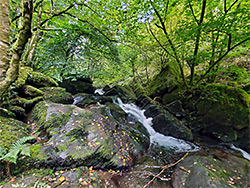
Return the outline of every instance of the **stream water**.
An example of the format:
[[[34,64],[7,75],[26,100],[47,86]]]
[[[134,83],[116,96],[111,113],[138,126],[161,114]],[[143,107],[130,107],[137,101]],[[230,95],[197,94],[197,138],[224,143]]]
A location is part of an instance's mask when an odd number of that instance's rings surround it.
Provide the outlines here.
[[[134,104],[124,104],[121,99],[118,98],[114,103],[115,103],[121,107],[125,112],[132,115],[141,123],[142,123],[147,130],[150,136],[150,140],[151,144],[156,143],[157,143],[161,146],[163,146],[167,149],[172,150],[175,152],[194,152],[199,150],[198,146],[190,142],[184,141],[185,140],[175,138],[171,136],[166,136],[155,131],[152,127],[152,119],[151,117],[147,118],[144,114],[145,110],[141,110],[139,107]]]

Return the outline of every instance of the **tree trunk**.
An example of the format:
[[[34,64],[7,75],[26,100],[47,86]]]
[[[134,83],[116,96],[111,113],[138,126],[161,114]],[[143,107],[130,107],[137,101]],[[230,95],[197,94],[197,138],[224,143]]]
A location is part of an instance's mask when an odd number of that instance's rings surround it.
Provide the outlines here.
[[[1,83],[0,88],[0,96],[3,96],[6,92],[11,84],[15,81],[18,76],[18,72],[21,58],[25,48],[25,46],[31,36],[31,25],[33,9],[33,1],[31,0],[23,0],[22,9],[23,7],[22,18],[22,24],[20,29],[19,30],[18,36],[16,41],[13,45],[11,52],[12,60],[11,58],[10,64],[8,70],[6,74],[6,79]],[[5,1],[7,0],[2,0]]]
[[[0,84],[1,86],[3,81],[4,82],[9,62],[9,57],[8,53],[9,47],[9,38],[10,28],[9,9],[9,0],[0,0],[0,40]]]

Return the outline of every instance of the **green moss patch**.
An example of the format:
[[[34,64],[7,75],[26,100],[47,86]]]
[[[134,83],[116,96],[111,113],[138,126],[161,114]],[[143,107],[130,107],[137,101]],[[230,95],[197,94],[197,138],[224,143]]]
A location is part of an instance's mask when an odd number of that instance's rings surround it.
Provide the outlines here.
[[[28,130],[28,125],[20,121],[9,118],[1,117],[0,115],[0,146],[8,148],[17,140],[25,136],[27,136],[29,135]]]
[[[21,67],[19,70],[19,75],[15,83],[16,88],[19,88],[23,86],[24,84],[25,86],[26,81],[33,70],[31,67]]]
[[[24,93],[29,96],[33,97],[42,96],[43,94],[43,92],[41,90],[34,87],[30,85],[24,85],[23,88]]]
[[[30,83],[35,86],[41,87],[46,86],[44,87],[53,86],[58,86],[58,83],[52,78],[50,78],[50,77],[38,72],[31,72],[28,78],[27,77],[27,82]]]

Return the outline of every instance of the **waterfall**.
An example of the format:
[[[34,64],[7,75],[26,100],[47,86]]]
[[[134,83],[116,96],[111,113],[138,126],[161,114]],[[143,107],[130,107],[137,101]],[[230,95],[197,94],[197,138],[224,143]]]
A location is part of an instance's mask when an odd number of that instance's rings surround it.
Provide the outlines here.
[[[174,150],[176,152],[194,152],[199,150],[199,147],[192,143],[187,142],[181,139],[178,139],[170,136],[166,136],[155,131],[152,126],[152,119],[154,118],[147,118],[144,114],[145,110],[141,110],[139,107],[134,104],[124,104],[118,97],[117,101],[114,101],[114,103],[120,106],[125,112],[134,116],[139,122],[143,124],[143,125],[147,130],[150,136],[150,140],[151,144],[153,143],[157,143],[161,146],[163,146],[168,149]]]
[[[250,161],[250,154],[243,150],[234,146],[235,145],[231,145],[231,148],[237,151],[240,151],[242,153],[243,157]]]
[[[96,94],[96,93],[100,95],[104,95],[105,91],[102,89],[97,89],[93,92]]]

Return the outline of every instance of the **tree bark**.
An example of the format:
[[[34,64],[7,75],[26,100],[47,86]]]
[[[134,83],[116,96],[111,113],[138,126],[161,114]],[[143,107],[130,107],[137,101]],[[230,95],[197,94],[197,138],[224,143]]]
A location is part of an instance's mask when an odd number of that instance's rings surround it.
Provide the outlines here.
[[[1,86],[3,81],[4,82],[7,70],[9,63],[9,56],[8,52],[9,48],[9,38],[10,28],[9,9],[9,0],[0,0],[0,40],[0,84]]]
[[[31,36],[31,27],[33,8],[33,1],[31,0],[23,0],[22,9],[23,7],[22,18],[22,24],[19,30],[18,36],[16,41],[13,45],[12,49],[11,50],[11,58],[12,56],[8,70],[6,74],[6,79],[1,83],[0,88],[0,96],[3,96],[6,92],[11,84],[15,81],[18,76],[18,72],[21,59],[23,53],[28,40]]]

